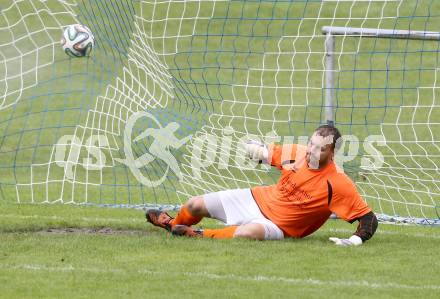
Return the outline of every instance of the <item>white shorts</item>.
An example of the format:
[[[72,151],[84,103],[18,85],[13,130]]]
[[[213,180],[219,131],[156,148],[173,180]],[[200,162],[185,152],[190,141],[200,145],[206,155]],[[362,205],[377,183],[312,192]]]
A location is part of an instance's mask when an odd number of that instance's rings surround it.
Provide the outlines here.
[[[228,190],[206,194],[203,197],[208,211],[212,217],[220,220],[226,223],[226,225],[242,225],[252,223],[258,223],[263,225],[265,230],[265,239],[270,240],[276,240],[283,239],[284,235],[281,229],[268,219],[264,217],[254,199],[250,190],[251,189],[234,189],[232,190]]]

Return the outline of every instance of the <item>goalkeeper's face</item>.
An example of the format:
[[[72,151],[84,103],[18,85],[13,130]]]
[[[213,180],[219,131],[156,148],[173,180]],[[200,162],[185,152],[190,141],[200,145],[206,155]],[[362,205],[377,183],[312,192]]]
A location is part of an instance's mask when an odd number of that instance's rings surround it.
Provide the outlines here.
[[[307,146],[306,156],[306,160],[308,167],[312,169],[316,169],[321,168],[328,164],[333,158],[334,154],[334,148],[332,144],[333,136],[322,136],[315,132],[312,136]]]

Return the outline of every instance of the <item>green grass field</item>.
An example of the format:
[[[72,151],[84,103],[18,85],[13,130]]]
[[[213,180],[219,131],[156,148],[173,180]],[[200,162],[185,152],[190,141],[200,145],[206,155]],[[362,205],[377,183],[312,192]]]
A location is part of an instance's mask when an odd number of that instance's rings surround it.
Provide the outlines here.
[[[302,240],[264,241],[191,239],[171,237],[167,232],[145,224],[142,211],[135,210],[91,208],[54,205],[0,205],[0,298],[198,298],[377,298],[437,298],[440,291],[439,261],[437,251],[440,240],[438,229],[425,227],[381,225],[373,239],[358,248],[344,248],[333,245],[327,239],[332,236],[345,237],[355,230],[355,226],[338,221],[330,221],[318,232]],[[87,228],[73,232],[54,231],[55,228],[69,228]],[[203,221],[201,225],[205,227],[218,226],[214,221]]]
[[[128,117],[136,111],[150,111],[163,125],[174,120],[180,124],[179,136],[209,132],[219,136],[226,125],[235,128],[234,143],[246,133],[262,136],[272,131],[282,136],[308,136],[324,119],[324,38],[320,32],[323,25],[440,31],[440,2],[436,0],[400,1],[167,1],[107,0],[37,1],[1,0],[0,9],[0,298],[319,298],[438,298],[440,293],[439,254],[440,236],[438,227],[382,225],[372,240],[357,248],[338,248],[328,241],[330,236],[347,237],[356,229],[354,225],[332,220],[316,233],[304,239],[273,242],[194,240],[169,237],[168,233],[146,225],[141,210],[79,206],[60,203],[123,204],[180,204],[189,196],[224,189],[272,183],[277,177],[278,171],[243,169],[233,164],[224,169],[219,157],[197,177],[192,169],[191,158],[194,148],[188,146],[175,153],[184,176],[182,183],[171,173],[162,185],[151,188],[140,183],[126,167],[113,159],[124,157],[123,131]],[[361,193],[377,213],[437,219],[440,213],[439,152],[440,82],[437,78],[440,58],[439,42],[338,37],[336,41],[336,124],[344,134],[355,134],[361,141],[369,134],[381,134],[390,142],[381,149],[386,163],[380,171],[372,172],[359,167],[363,152],[344,167],[356,183]],[[62,27],[77,22],[87,24],[96,36],[96,47],[90,59],[70,59],[62,51],[59,42]],[[83,159],[91,157],[85,146],[86,139],[97,134],[106,135],[109,144],[98,145],[107,158],[103,169],[85,169]],[[55,158],[56,143],[63,135],[76,135],[83,145],[77,160],[68,165],[69,147],[60,161]],[[156,162],[141,170],[144,175],[153,179],[162,176],[164,164]],[[138,156],[146,152],[148,143],[133,144]],[[146,121],[135,127],[140,132],[151,124]],[[202,226],[219,226],[215,221],[203,221]],[[69,167],[74,176],[66,174]]]

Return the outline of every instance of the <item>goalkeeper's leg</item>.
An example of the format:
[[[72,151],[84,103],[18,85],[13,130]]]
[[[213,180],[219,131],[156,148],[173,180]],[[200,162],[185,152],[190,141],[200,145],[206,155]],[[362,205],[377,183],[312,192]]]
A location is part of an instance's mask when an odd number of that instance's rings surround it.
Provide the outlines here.
[[[246,219],[250,217],[250,219],[257,218],[254,214],[260,214],[259,209],[256,205],[249,189],[237,189],[235,190],[228,190],[207,194],[190,198],[180,209],[178,213],[174,219],[166,213],[159,210],[148,210],[146,214],[147,221],[154,225],[160,227],[170,230],[176,225],[182,225],[191,226],[200,222],[203,217],[210,217],[221,221],[225,223],[229,220],[238,225],[246,223]],[[251,202],[253,205],[249,211],[247,206],[242,206],[241,202],[246,203],[243,199],[247,197],[247,203]],[[231,219],[227,219],[224,205],[227,205]]]
[[[190,226],[199,223],[203,217],[210,217],[209,213],[204,203],[203,197],[199,196],[189,199],[180,209],[174,220],[172,220],[171,226],[180,225],[185,225]]]
[[[206,194],[202,197],[196,197],[189,200],[183,207],[174,221],[172,231],[173,235],[190,236],[188,237],[200,236],[212,238],[223,238],[227,239],[234,238],[245,238],[261,240],[268,239],[283,239],[283,232],[273,223],[262,215],[249,189],[236,189]],[[212,229],[196,230],[190,227],[190,221],[188,221],[191,217],[209,217],[222,221],[229,226],[218,229]],[[188,217],[188,213],[192,216]]]
[[[181,236],[194,237],[201,237],[221,239],[242,238],[258,240],[278,240],[283,239],[283,233],[272,223],[267,222],[267,223],[261,222],[263,223],[251,222],[253,223],[244,224],[239,226],[235,225],[228,226],[224,228],[216,229],[193,229],[192,227],[184,225],[175,225],[172,230],[173,235]]]
[[[258,223],[248,223],[250,224],[245,224],[238,226],[229,226],[224,228],[218,229],[206,229],[202,231],[203,237],[222,239],[237,238],[243,238],[259,240],[265,240],[265,229],[263,225]]]
[[[156,210],[151,210],[147,211],[147,218],[152,224],[169,230],[175,235],[195,237],[193,236],[200,236],[212,238],[231,238],[235,237],[261,240],[266,239],[283,239],[283,232],[276,225],[262,215],[249,189],[237,189],[233,190],[228,190],[207,194],[189,199],[180,209],[176,217],[173,218],[164,212]],[[191,226],[200,222],[204,216],[222,221],[229,226],[219,229],[194,230]]]

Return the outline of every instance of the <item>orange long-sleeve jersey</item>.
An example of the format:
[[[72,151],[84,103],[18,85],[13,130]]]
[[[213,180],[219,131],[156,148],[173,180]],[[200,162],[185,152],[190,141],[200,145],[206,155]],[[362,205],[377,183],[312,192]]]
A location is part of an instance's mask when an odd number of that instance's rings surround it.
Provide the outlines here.
[[[337,171],[336,164],[332,161],[324,167],[319,169],[310,169],[305,161],[306,147],[298,145],[270,145],[269,150],[269,161],[271,165],[276,167],[282,172],[277,184],[269,186],[259,186],[251,189],[254,198],[262,213],[282,230],[286,236],[295,237],[304,237],[312,233],[322,226],[333,212],[346,221],[352,221],[372,211],[361,197],[351,179],[341,171]]]

